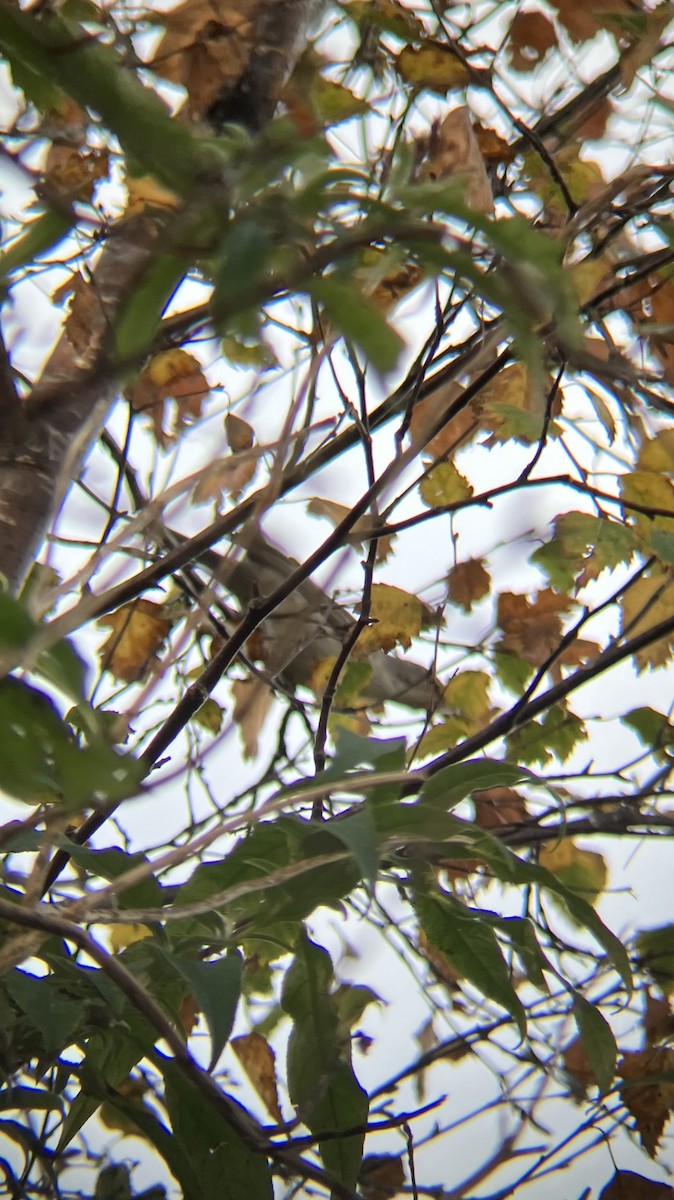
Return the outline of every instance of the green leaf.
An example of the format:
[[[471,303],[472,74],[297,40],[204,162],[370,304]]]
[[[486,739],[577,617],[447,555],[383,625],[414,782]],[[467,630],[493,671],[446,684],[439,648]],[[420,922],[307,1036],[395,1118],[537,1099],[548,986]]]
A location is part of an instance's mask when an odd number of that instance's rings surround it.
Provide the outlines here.
[[[541,719],[532,719],[508,735],[506,739],[509,757],[518,762],[545,765],[554,757],[563,762],[573,753],[579,742],[586,739],[586,728],[582,719],[568,709],[562,703],[549,710]]]
[[[313,279],[310,285],[310,292],[314,300],[322,306],[328,318],[337,328],[342,335],[359,347],[378,371],[385,372],[395,367],[403,345],[399,336],[388,324],[375,304],[362,295],[355,284],[333,275]]]
[[[98,1105],[104,1103],[121,1114],[126,1120],[132,1122],[147,1142],[154,1147],[180,1186],[184,1200],[204,1200],[204,1193],[199,1179],[192,1165],[190,1144],[186,1145],[178,1138],[144,1105],[125,1099],[119,1092],[100,1087],[97,1094]]]
[[[215,271],[215,286],[211,302],[211,308],[215,321],[232,299],[246,292],[262,279],[268,271],[273,250],[273,245],[269,232],[259,224],[250,219],[233,224],[225,235],[218,250]]]
[[[157,1064],[164,1078],[166,1106],[173,1130],[174,1139],[188,1157],[193,1171],[197,1177],[199,1190],[193,1200],[207,1200],[211,1197],[224,1200],[272,1200],[273,1192],[268,1163],[261,1153],[250,1148],[228,1120],[224,1112],[208,1102],[200,1091],[182,1075],[172,1060],[158,1055]],[[229,1104],[245,1118],[247,1111],[231,1097],[227,1097]]]
[[[78,746],[50,698],[42,692],[11,676],[0,681],[0,776],[4,790],[15,798],[35,805],[46,800],[60,801],[67,811],[79,811],[83,808],[127,798],[137,792],[144,772],[140,763],[129,755],[119,755],[103,741],[84,747]]]
[[[446,809],[452,808],[476,791],[498,786],[509,786],[536,779],[527,769],[509,763],[486,759],[475,759],[442,768],[425,781],[420,791],[420,800],[425,805],[440,805]]]
[[[481,994],[495,1001],[514,1018],[523,1037],[526,1032],[526,1012],[511,983],[510,974],[500,946],[490,923],[490,915],[467,907],[447,893],[432,895],[422,890],[414,893],[413,904],[422,928],[430,943],[444,955],[456,972],[475,986]]]
[[[502,684],[510,691],[519,696],[525,689],[527,684],[533,675],[533,667],[517,656],[508,652],[499,651],[495,650],[493,654],[494,667],[497,675]]]
[[[211,1053],[209,1071],[214,1069],[230,1036],[234,1023],[242,986],[243,958],[238,951],[209,962],[187,959],[171,952],[167,948],[157,946],[157,950],[170,962],[188,984],[207,1023],[211,1039]]]
[[[319,1147],[324,1166],[348,1187],[355,1188],[362,1157],[364,1132],[339,1138],[339,1131],[366,1125],[369,1106],[368,1096],[356,1079],[351,1063],[351,1043],[349,1033],[340,1019],[339,1003],[332,991],[332,963],[326,951],[311,941],[304,933],[300,939],[296,956],[285,977],[281,1002],[284,1009],[293,1019],[287,1054],[288,1089],[292,1103],[297,1106],[302,1120],[319,1139]],[[330,1138],[320,1138],[321,1133],[330,1134]]]
[[[116,1089],[127,1079],[129,1074],[144,1055],[144,1048],[138,1045],[129,1035],[128,1030],[120,1029],[95,1030],[88,1038],[85,1057],[80,1066],[79,1077],[81,1086],[80,1091],[71,1104],[62,1128],[58,1146],[59,1152],[66,1148],[86,1122],[96,1113],[102,1102],[110,1099],[110,1089]],[[140,1110],[138,1105],[130,1105],[133,1121]]]
[[[648,971],[654,980],[668,994],[674,981],[674,924],[669,923],[651,930],[641,931],[636,938],[636,949],[639,956],[639,964],[641,968]]]
[[[660,753],[670,747],[674,742],[674,730],[666,715],[648,706],[644,706],[629,711],[620,718],[623,724],[634,730],[644,746],[655,754]]]
[[[39,1031],[46,1055],[57,1054],[74,1037],[85,1016],[78,998],[66,996],[54,976],[38,977],[16,968],[3,979],[4,987],[13,1001]]]
[[[49,210],[28,224],[23,235],[14,240],[9,247],[0,254],[0,281],[6,280],[12,273],[34,262],[58,243],[65,236],[75,223],[76,215],[73,210],[72,220],[61,212]]]
[[[545,970],[554,971],[540,946],[533,921],[527,918],[512,917],[503,919],[501,927],[511,941],[513,948],[519,959],[528,981],[539,990],[548,993],[549,989],[544,973]]]
[[[334,819],[324,823],[325,830],[344,845],[353,855],[361,870],[364,881],[372,888],[377,878],[379,859],[376,837],[376,828],[370,808],[364,804],[351,815],[343,819]]]
[[[517,865],[514,882],[522,884],[535,884],[561,897],[575,921],[590,932],[604,949],[624,983],[627,990],[631,995],[633,983],[628,953],[621,940],[614,935],[603,922],[590,904],[566,886],[550,872],[538,865],[513,856]]]
[[[18,1085],[14,1086],[2,1087],[0,1091],[0,1111],[16,1110],[37,1111],[48,1111],[57,1110],[62,1112],[65,1104],[63,1097],[43,1089]]]
[[[114,346],[117,359],[120,363],[133,362],[151,347],[164,310],[185,274],[188,261],[182,256],[161,254],[149,263],[144,275],[138,281],[125,303],[121,308],[114,325]]]
[[[604,569],[614,569],[630,560],[636,547],[633,529],[619,522],[581,512],[569,512],[557,517],[553,525],[553,538],[530,555],[530,561],[546,573],[553,587],[562,594],[569,593],[582,571],[584,579],[596,579]]]
[[[55,686],[78,705],[85,701],[86,668],[83,661],[69,640],[61,640],[39,654],[34,671]],[[16,651],[27,645],[33,636],[38,635],[46,626],[33,620],[22,603],[4,592],[0,592],[0,647]]]
[[[97,111],[106,127],[117,136],[124,151],[139,161],[146,172],[155,174],[168,186],[183,193],[193,192],[214,153],[193,135],[187,126],[174,120],[158,95],[143,85],[132,70],[125,66],[116,50],[89,34],[86,28],[66,19],[52,9],[39,16],[3,3],[0,7],[0,46],[36,103],[51,108],[57,99],[53,89],[57,86],[83,107]],[[47,79],[52,84],[48,91],[43,86]]]
[[[610,1026],[597,1007],[588,1001],[578,992],[573,989],[573,1014],[591,1070],[597,1082],[601,1096],[610,1090],[615,1074],[617,1051],[616,1042]]]

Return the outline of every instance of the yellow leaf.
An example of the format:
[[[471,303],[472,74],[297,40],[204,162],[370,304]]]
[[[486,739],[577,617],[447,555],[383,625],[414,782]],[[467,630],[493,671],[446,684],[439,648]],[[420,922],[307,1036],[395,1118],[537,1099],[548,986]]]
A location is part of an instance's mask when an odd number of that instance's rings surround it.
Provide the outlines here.
[[[127,186],[127,203],[124,216],[128,217],[136,216],[144,212],[153,210],[168,211],[176,210],[180,202],[178,195],[167,188],[152,175],[147,174],[140,176],[129,175],[126,182]]]
[[[209,732],[215,735],[219,732],[222,726],[223,718],[223,709],[212,697],[208,697],[194,715],[194,721]]]
[[[652,516],[647,513],[640,513],[628,508],[624,508],[624,516],[633,523],[640,549],[650,554],[653,534],[657,531],[664,531],[670,534],[674,534],[674,484],[662,473],[646,470],[637,470],[620,477],[620,491],[626,501],[642,505],[649,509],[656,510]],[[655,459],[658,453],[655,448],[651,451],[646,451],[646,456]],[[672,518],[663,514],[672,512]]]
[[[591,904],[602,894],[606,886],[608,875],[606,863],[601,854],[579,848],[571,838],[566,838],[551,846],[543,846],[539,852],[539,864],[554,875],[571,890]]]
[[[420,494],[425,504],[432,509],[440,508],[466,500],[473,495],[473,487],[452,463],[440,463],[432,468],[420,485]]]
[[[417,88],[426,88],[444,95],[453,88],[462,88],[471,80],[470,72],[453,52],[447,44],[426,40],[421,46],[405,46],[395,60],[396,69],[403,79]]]
[[[595,257],[589,256],[571,267],[571,277],[577,296],[580,305],[584,305],[603,290],[603,286],[611,282],[613,277],[612,264],[602,255]]]
[[[151,358],[129,389],[129,399],[132,409],[137,412],[146,412],[150,416],[154,435],[159,445],[165,448],[177,438],[190,421],[201,415],[203,402],[209,393],[209,386],[199,361],[192,355],[178,348],[158,353]],[[171,399],[175,402],[175,410],[171,429],[167,430],[164,425],[167,405]]]
[[[463,715],[472,722],[479,722],[488,716],[490,710],[489,687],[491,682],[490,677],[486,672],[468,670],[459,673],[450,681],[444,691],[443,703],[451,713]]]
[[[131,945],[152,936],[152,931],[146,926],[142,924],[122,923],[111,926],[108,934],[108,941],[111,953],[117,954]]]
[[[660,430],[655,437],[645,441],[639,454],[637,465],[639,470],[656,473],[674,474],[674,428]]]
[[[110,627],[112,632],[99,652],[102,669],[107,670],[118,679],[127,683],[135,682],[143,677],[156,656],[171,628],[173,622],[166,617],[162,606],[142,599],[124,606],[99,620],[100,625]]]
[[[674,611],[674,579],[671,572],[654,571],[650,574],[641,577],[624,592],[621,598],[621,627],[626,636],[633,637],[671,616]],[[654,668],[668,664],[674,647],[674,634],[660,639],[638,651],[633,657],[638,669]]]
[[[423,758],[436,755],[453,748],[461,741],[465,739],[472,731],[471,723],[467,718],[459,716],[452,716],[441,722],[430,727],[424,734],[416,749],[416,755]]]
[[[383,584],[375,584],[372,589],[370,615],[373,624],[363,630],[356,644],[354,658],[364,658],[379,650],[390,651],[397,645],[409,648],[412,638],[418,635],[422,627],[424,611],[419,598],[394,586]]]
[[[279,1105],[275,1065],[275,1053],[264,1037],[255,1031],[251,1033],[231,1039],[230,1044],[253,1087],[262,1100],[274,1121],[279,1124],[284,1121]]]

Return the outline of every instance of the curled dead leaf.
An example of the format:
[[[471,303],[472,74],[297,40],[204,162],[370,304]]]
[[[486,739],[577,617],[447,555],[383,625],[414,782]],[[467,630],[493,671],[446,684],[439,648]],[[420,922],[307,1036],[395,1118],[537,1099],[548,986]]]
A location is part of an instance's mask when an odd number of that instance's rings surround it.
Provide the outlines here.
[[[418,170],[418,179],[423,180],[441,180],[455,178],[463,180],[463,197],[467,205],[477,212],[491,214],[494,208],[492,191],[479,144],[473,126],[470,110],[463,106],[455,109],[446,116],[442,122],[435,122],[428,137],[418,144],[422,150],[423,157]]]
[[[258,752],[259,736],[271,707],[274,698],[273,693],[263,680],[257,678],[242,680],[237,680],[231,685],[235,703],[232,720],[239,726],[244,748],[244,758],[249,759],[255,758]]]
[[[107,670],[118,679],[126,683],[135,682],[144,677],[152,664],[156,661],[158,652],[172,627],[172,620],[164,615],[164,608],[160,605],[144,599],[140,599],[118,609],[99,620],[100,625],[110,627],[112,632],[101,648],[99,654],[102,669]]]
[[[210,390],[199,361],[192,355],[180,349],[171,349],[154,355],[131,386],[128,395],[132,410],[149,414],[154,435],[159,445],[164,449],[179,436],[191,421],[201,415],[203,403]],[[172,400],[175,406],[171,429],[167,431],[165,424],[168,403]]]
[[[626,1053],[618,1065],[618,1073],[625,1082],[620,1087],[621,1100],[632,1116],[642,1144],[651,1157],[655,1157],[662,1133],[674,1106],[674,1083],[658,1077],[674,1072],[674,1050],[666,1048],[649,1048],[641,1051]]]
[[[282,1124],[283,1118],[279,1103],[276,1076],[275,1054],[268,1042],[260,1033],[252,1033],[231,1039],[230,1044],[252,1085],[272,1117],[278,1124]]]

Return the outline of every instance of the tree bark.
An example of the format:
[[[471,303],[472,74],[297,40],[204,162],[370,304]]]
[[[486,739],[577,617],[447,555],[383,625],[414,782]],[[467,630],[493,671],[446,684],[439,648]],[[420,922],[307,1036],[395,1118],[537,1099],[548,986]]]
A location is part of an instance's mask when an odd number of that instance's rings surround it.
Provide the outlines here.
[[[87,297],[87,330],[90,334],[86,347],[74,345],[66,329],[29,395],[18,404],[8,361],[0,376],[0,572],[10,590],[18,591],[41,546],[55,512],[99,431],[117,395],[122,365],[116,362],[109,335],[130,295],[154,259],[162,223],[145,216],[123,220],[113,230],[92,271]],[[238,121],[256,132],[274,113],[283,86],[305,42],[309,26],[319,7],[317,0],[249,0],[244,39],[234,49],[241,73],[224,80],[211,114],[214,122]],[[212,0],[221,10],[236,13],[236,0]]]

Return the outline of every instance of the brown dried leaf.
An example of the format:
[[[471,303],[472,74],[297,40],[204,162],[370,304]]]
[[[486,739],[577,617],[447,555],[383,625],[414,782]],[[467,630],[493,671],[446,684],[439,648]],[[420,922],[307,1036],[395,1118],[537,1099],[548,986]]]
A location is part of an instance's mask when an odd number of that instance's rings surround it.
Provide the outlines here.
[[[405,1181],[405,1175],[401,1156],[392,1155],[368,1155],[363,1158],[358,1176],[358,1181],[360,1193],[364,1200],[391,1200],[403,1188]]]
[[[441,123],[435,122],[428,137],[423,143],[424,159],[419,167],[418,176],[421,180],[441,180],[460,176],[465,181],[464,198],[467,205],[476,211],[491,214],[493,210],[493,195],[477,137],[473,128],[470,110],[464,106],[451,111]]]
[[[232,692],[235,702],[232,718],[239,726],[246,759],[253,759],[257,756],[259,736],[271,707],[274,698],[273,691],[260,679],[235,680],[232,685]]]
[[[508,164],[514,161],[516,154],[514,148],[494,130],[474,122],[473,129],[483,161],[486,165]]]
[[[259,450],[237,453],[220,459],[204,468],[190,498],[194,504],[213,502],[219,506],[225,493],[237,499],[243,489],[253,478],[256,472],[259,459]]]
[[[203,117],[222,94],[234,89],[247,67],[256,40],[256,19],[259,7],[258,0],[187,0],[163,15],[165,33],[149,65],[163,78],[186,89],[188,97],[186,107],[189,116],[195,119]]]
[[[674,1031],[674,1016],[671,1011],[668,997],[655,997],[647,989],[646,994],[646,1003],[643,1021],[644,1036],[647,1045],[653,1045],[671,1036]]]
[[[333,501],[316,497],[307,505],[307,511],[310,515],[326,518],[335,528],[351,512],[350,508]],[[362,551],[369,545],[371,530],[378,526],[371,516],[367,515],[358,519],[351,529],[345,540]],[[383,564],[389,556],[395,540],[395,534],[382,536],[378,538],[376,561]]]
[[[608,121],[614,110],[610,98],[602,97],[589,105],[584,115],[575,128],[575,136],[580,140],[599,140],[605,132]]]
[[[251,1033],[231,1039],[230,1044],[256,1092],[262,1100],[267,1110],[276,1123],[282,1124],[283,1118],[279,1103],[276,1076],[274,1051],[264,1037],[255,1031]]]
[[[596,1085],[596,1080],[588,1059],[583,1041],[580,1034],[564,1049],[562,1057],[565,1070],[577,1086],[579,1091],[584,1094],[592,1087]]]
[[[200,417],[203,403],[209,392],[209,386],[199,362],[194,356],[181,349],[171,349],[157,354],[151,358],[130,388],[128,395],[132,409],[136,412],[146,412],[150,416],[154,435],[159,445],[164,448],[177,439],[190,420]],[[170,400],[174,400],[175,408],[171,430],[165,430],[166,408]]]
[[[101,331],[101,305],[95,289],[79,272],[73,281],[69,281],[71,297],[69,314],[64,324],[67,339],[79,355],[85,359],[96,350]]]
[[[412,442],[432,458],[448,457],[478,431],[479,426],[476,416],[476,408],[473,402],[447,421],[446,425],[424,445],[428,432],[461,396],[464,390],[460,385],[452,382],[438,387],[426,397],[415,404],[412,412],[409,429]]]
[[[473,799],[475,810],[475,823],[484,829],[497,829],[503,826],[520,825],[526,821],[528,816],[525,800],[516,790],[508,787],[495,787],[473,793]]]
[[[195,996],[190,992],[181,1000],[178,1010],[178,1018],[181,1028],[188,1038],[195,1028],[198,1022],[199,1010]]]
[[[457,564],[451,568],[448,577],[448,594],[450,600],[468,612],[475,603],[490,593],[491,585],[491,579],[482,559],[470,559],[465,562]]]
[[[674,1071],[674,1050],[663,1048],[649,1048],[644,1050],[626,1053],[618,1065],[618,1073],[625,1081],[620,1090],[621,1100],[633,1117],[643,1146],[651,1156],[655,1157],[660,1139],[674,1103],[674,1083],[658,1080],[658,1076]],[[653,1084],[646,1081],[651,1077],[655,1077]]]
[[[665,379],[670,383],[674,384],[674,280],[670,278],[664,283],[654,287],[649,296],[649,301],[653,323],[661,327],[656,333],[651,334],[651,342],[663,366]]]
[[[44,173],[44,183],[47,194],[51,192],[69,201],[89,201],[92,197],[96,184],[101,180],[107,178],[109,170],[109,151],[102,149],[84,151],[79,147],[68,144],[53,143],[48,153]]]
[[[172,621],[166,617],[162,606],[144,599],[140,599],[122,607],[100,619],[98,625],[110,627],[112,632],[99,651],[99,656],[102,669],[107,670],[122,682],[131,683],[143,678],[154,661],[172,626]]]
[[[674,1196],[674,1188],[665,1183],[656,1181],[640,1175],[631,1171],[621,1170],[616,1172],[609,1182],[600,1193],[598,1200],[671,1200]]]
[[[233,453],[248,450],[255,444],[255,434],[253,428],[248,422],[232,413],[228,413],[225,418],[225,430],[229,447]]]
[[[515,16],[510,28],[508,42],[512,65],[515,70],[524,73],[533,71],[543,60],[550,49],[557,46],[557,37],[554,25],[541,11],[520,11]]]
[[[623,593],[620,602],[622,616],[621,627],[631,638],[669,617],[674,610],[674,578],[671,572],[661,572],[641,577]],[[662,638],[643,648],[634,655],[635,664],[641,670],[663,666],[669,663],[674,645],[674,635]]]
[[[560,21],[573,41],[583,42],[595,37],[601,29],[612,26],[611,17],[630,13],[630,0],[594,0],[590,3],[583,4],[576,0],[551,0],[552,5],[557,11]]]
[[[556,594],[550,588],[539,592],[533,603],[527,596],[504,592],[499,596],[497,614],[498,625],[504,632],[498,647],[500,651],[513,654],[534,666],[540,666],[557,648],[562,636],[561,614],[567,612],[572,602],[569,597]]]

